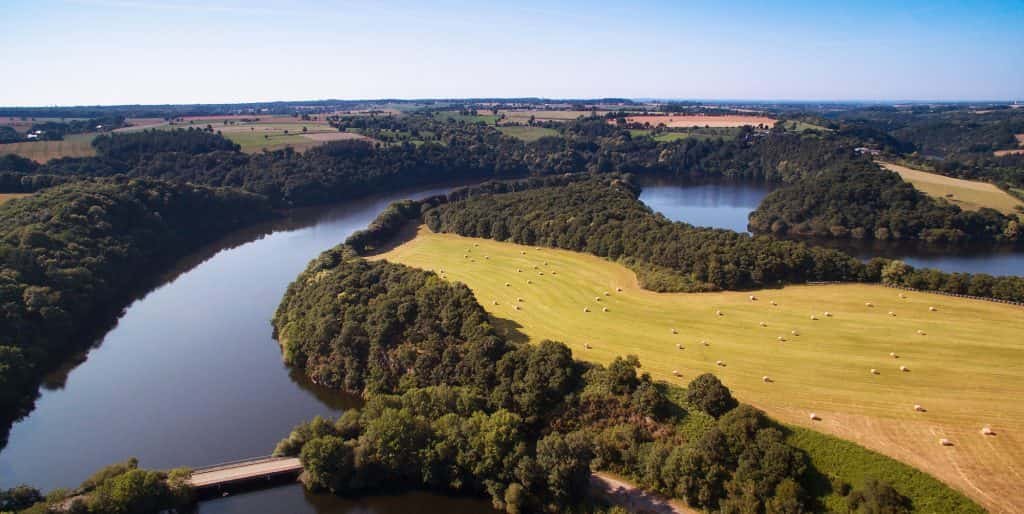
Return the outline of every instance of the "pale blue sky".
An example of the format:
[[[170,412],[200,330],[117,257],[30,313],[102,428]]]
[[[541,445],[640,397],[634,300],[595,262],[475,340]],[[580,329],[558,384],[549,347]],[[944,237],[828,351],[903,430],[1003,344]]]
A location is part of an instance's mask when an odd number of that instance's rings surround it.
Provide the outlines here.
[[[989,2],[821,2],[715,1],[563,2],[526,0],[511,2],[445,0],[434,2],[199,0],[0,0],[0,105],[40,105],[223,102],[336,98],[540,97],[632,97],[725,99],[906,100],[1024,99],[1024,0]]]

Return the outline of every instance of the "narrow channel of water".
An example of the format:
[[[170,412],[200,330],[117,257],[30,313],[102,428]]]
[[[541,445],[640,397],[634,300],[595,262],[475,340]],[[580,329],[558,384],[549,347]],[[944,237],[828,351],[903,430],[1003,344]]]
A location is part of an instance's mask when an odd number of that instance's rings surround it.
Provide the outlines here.
[[[45,490],[76,486],[97,468],[135,455],[146,468],[208,465],[218,462],[269,454],[275,445],[297,423],[317,415],[338,415],[352,400],[309,383],[284,367],[269,321],[288,284],[317,254],[343,241],[353,231],[364,228],[390,201],[440,194],[448,189],[428,189],[355,202],[332,208],[297,212],[286,220],[238,233],[186,260],[167,282],[133,303],[82,363],[49,378],[32,413],[12,427],[7,447],[0,453],[0,488],[25,483]]]
[[[696,184],[681,184],[677,181],[653,181],[643,185],[639,199],[656,211],[675,221],[680,221],[699,226],[728,229],[739,232],[747,232],[748,216],[771,190],[770,186],[723,182]],[[954,249],[930,246],[918,243],[817,239],[810,239],[805,242],[837,248],[865,261],[877,256],[902,260],[915,267],[934,268],[948,272],[961,272],[1024,276],[1024,250],[1007,247],[980,246]]]

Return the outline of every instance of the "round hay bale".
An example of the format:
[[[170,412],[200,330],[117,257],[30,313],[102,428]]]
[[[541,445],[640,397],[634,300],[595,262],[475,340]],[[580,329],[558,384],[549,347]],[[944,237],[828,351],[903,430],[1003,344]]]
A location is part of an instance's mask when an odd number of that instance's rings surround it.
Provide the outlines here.
[[[909,372],[909,370],[905,365],[901,365],[900,367],[899,365],[899,371],[904,372]]]
[[[528,284],[532,284],[532,280],[529,280],[529,279],[525,282]]]
[[[524,250],[520,252],[522,256],[523,255],[526,255],[526,251]]]
[[[865,305],[867,307],[874,307],[873,303],[871,302],[866,302]]]
[[[522,269],[521,268],[517,268],[516,271],[517,273],[521,273],[522,271]]]
[[[798,330],[794,329],[791,332],[792,335],[795,336],[799,336],[800,334]]]
[[[952,446],[954,445],[952,441],[946,438],[942,438],[939,440],[939,444],[943,446]]]
[[[604,291],[603,294],[605,296],[610,296],[610,295],[609,291]]]
[[[821,418],[816,415],[816,413],[811,412],[813,413],[809,413],[809,419],[812,421],[819,421],[820,419]]]
[[[475,248],[476,247],[479,247],[479,243],[474,243]]]
[[[914,410],[917,412],[925,412],[925,410],[922,405],[918,404],[915,404],[914,406]]]
[[[521,310],[520,306],[518,305],[514,305],[514,310],[518,311]]]
[[[898,355],[894,352],[890,352],[889,355],[890,357],[894,358],[898,358]]]
[[[464,258],[468,259],[469,257],[469,255],[464,255]]]
[[[677,370],[673,370],[672,373],[675,376],[679,376],[680,374],[681,373]]]
[[[763,382],[768,383],[772,382],[772,379],[768,376],[766,375],[761,377]]]
[[[767,327],[767,323],[765,321],[761,321],[760,323],[759,321],[759,326],[763,327]]]
[[[678,333],[677,329],[673,328],[671,328],[670,331],[672,334],[676,334]]]
[[[824,314],[825,317],[831,317],[833,316],[831,312],[827,311],[825,311]]]
[[[892,311],[889,311],[888,314],[889,316],[894,317],[897,315]]]
[[[622,292],[622,288],[621,287],[617,287],[616,290],[618,292]]]
[[[757,299],[758,298],[754,295],[750,295],[749,298],[750,301],[756,301]]]
[[[606,307],[603,307],[602,310],[602,312],[607,312],[610,310]]]
[[[494,301],[492,301],[493,306],[494,305],[498,305],[498,303],[495,299]]]
[[[787,340],[782,336],[781,335],[777,337],[777,340],[780,342],[784,342]]]
[[[519,297],[517,297],[516,301],[518,302],[522,302],[524,301],[523,298]]]
[[[533,267],[534,270],[538,270],[539,268],[539,266],[535,265]]]
[[[775,306],[779,305],[773,300],[771,300],[770,303],[770,305]]]
[[[720,360],[717,360],[716,363],[717,367],[718,366],[724,367],[725,365],[724,361]]]
[[[484,258],[487,260],[489,260],[489,256],[485,255]]]
[[[508,282],[506,282],[505,285],[506,287],[510,287],[512,285]]]
[[[927,334],[922,330],[919,329],[915,332],[919,335],[921,335],[923,336]]]
[[[937,310],[934,306],[930,306],[929,309],[929,311],[934,312],[938,311]]]
[[[594,300],[595,302],[599,302],[601,301],[601,297],[595,297]]]
[[[874,368],[873,367],[870,371],[871,374],[874,375],[878,375],[880,374],[878,370]]]
[[[899,293],[898,297],[901,299],[905,299],[906,297],[906,295],[902,293]]]
[[[682,350],[683,348],[682,344],[678,343],[675,345],[678,350]]]
[[[992,428],[988,425],[985,425],[981,430],[981,435],[991,436],[995,435],[995,433]]]
[[[552,276],[553,275],[557,275],[557,272],[555,271],[551,271]]]
[[[589,343],[585,343],[584,346],[584,348],[588,350],[592,348],[592,347]]]
[[[544,274],[544,272],[540,271],[542,272],[538,272],[538,276],[543,276]]]
[[[716,315],[719,316],[724,316],[723,312],[720,310],[716,310]]]
[[[811,320],[818,320],[817,316],[812,314],[810,317]]]
[[[702,345],[706,346],[706,347],[710,345],[709,341],[705,340],[702,340],[701,343]]]
[[[583,310],[583,312],[587,313],[591,311],[589,309],[588,307],[584,307]]]

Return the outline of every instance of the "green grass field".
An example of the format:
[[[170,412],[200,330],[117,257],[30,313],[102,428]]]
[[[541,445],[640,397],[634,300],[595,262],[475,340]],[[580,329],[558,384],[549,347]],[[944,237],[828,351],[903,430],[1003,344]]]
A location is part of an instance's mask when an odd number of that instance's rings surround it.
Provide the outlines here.
[[[1024,208],[1024,203],[991,183],[960,179],[920,170],[892,163],[877,161],[880,165],[889,170],[898,173],[905,181],[910,183],[917,189],[933,197],[942,199],[955,204],[966,210],[976,210],[986,207],[995,209],[1006,214],[1021,212],[1017,208]]]
[[[653,139],[660,142],[671,142],[691,138],[701,140],[707,140],[720,138],[728,140],[736,138],[740,131],[739,127],[712,127],[708,128],[702,127],[703,128],[684,129],[680,131],[664,132],[654,135]],[[650,136],[654,131],[649,129],[629,129],[632,138]]]
[[[0,155],[9,154],[16,154],[43,164],[52,159],[64,157],[87,157],[95,155],[95,151],[90,144],[97,134],[91,133],[70,135],[59,141],[36,141],[0,144]]]
[[[660,294],[640,289],[634,273],[620,265],[589,255],[432,233],[422,229],[416,238],[381,256],[389,260],[444,273],[443,277],[468,284],[500,329],[512,329],[533,341],[552,339],[566,342],[579,358],[605,363],[622,354],[638,354],[645,370],[660,380],[682,385],[703,372],[714,372],[744,401],[763,409],[777,419],[851,440],[937,476],[996,512],[1011,512],[1024,501],[1021,472],[1024,468],[1024,403],[1013,399],[1024,398],[1024,308],[923,293],[909,293],[901,300],[896,290],[874,285],[795,286],[755,292],[756,302],[747,297],[752,293]],[[989,424],[998,435],[984,437],[978,431]],[[940,446],[939,438],[949,438],[955,446]],[[921,404],[927,412],[915,412],[914,405]],[[812,411],[821,419],[810,421]]]
[[[449,119],[453,119],[457,122],[478,123],[482,122],[488,125],[495,125],[499,116],[488,113],[490,111],[479,111],[477,116],[460,114],[458,111],[439,111],[434,113],[434,118],[439,121],[445,121]]]
[[[543,137],[554,136],[558,134],[556,130],[542,127],[526,126],[513,126],[499,126],[497,129],[506,135],[514,137],[527,142],[533,142]]]
[[[805,130],[809,130],[823,132],[831,132],[831,129],[818,125],[796,120],[784,121],[785,128],[796,132],[802,132]]]

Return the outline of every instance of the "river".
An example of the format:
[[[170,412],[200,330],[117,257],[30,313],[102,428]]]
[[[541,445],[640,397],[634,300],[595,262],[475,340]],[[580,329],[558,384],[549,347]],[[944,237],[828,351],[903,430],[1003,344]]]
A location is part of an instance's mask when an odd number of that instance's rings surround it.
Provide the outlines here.
[[[640,200],[656,211],[675,221],[680,221],[699,226],[729,229],[739,232],[747,232],[748,216],[771,190],[768,185],[719,182],[696,184],[682,184],[671,181],[652,181],[643,184]],[[873,257],[884,257],[902,260],[915,267],[934,268],[948,272],[987,273],[993,275],[1011,275],[1024,276],[1024,251],[1008,247],[978,246],[954,249],[939,247],[913,242],[898,242],[806,239],[809,244],[823,245],[839,249],[865,261]]]
[[[272,337],[270,319],[288,284],[321,252],[342,242],[353,231],[364,228],[390,202],[405,198],[419,198],[445,192],[448,188],[419,190],[348,203],[338,207],[297,211],[285,219],[236,233],[182,261],[159,286],[131,304],[116,323],[87,354],[85,361],[50,377],[30,415],[13,425],[7,446],[0,454],[0,487],[26,483],[44,490],[75,486],[100,467],[133,456],[146,468],[194,467],[267,454],[298,423],[318,415],[335,416],[357,400],[316,386],[284,367],[278,346]],[[306,494],[299,485],[202,503],[199,512],[389,513],[408,512],[493,512],[486,501],[450,498],[426,493],[352,501]]]

